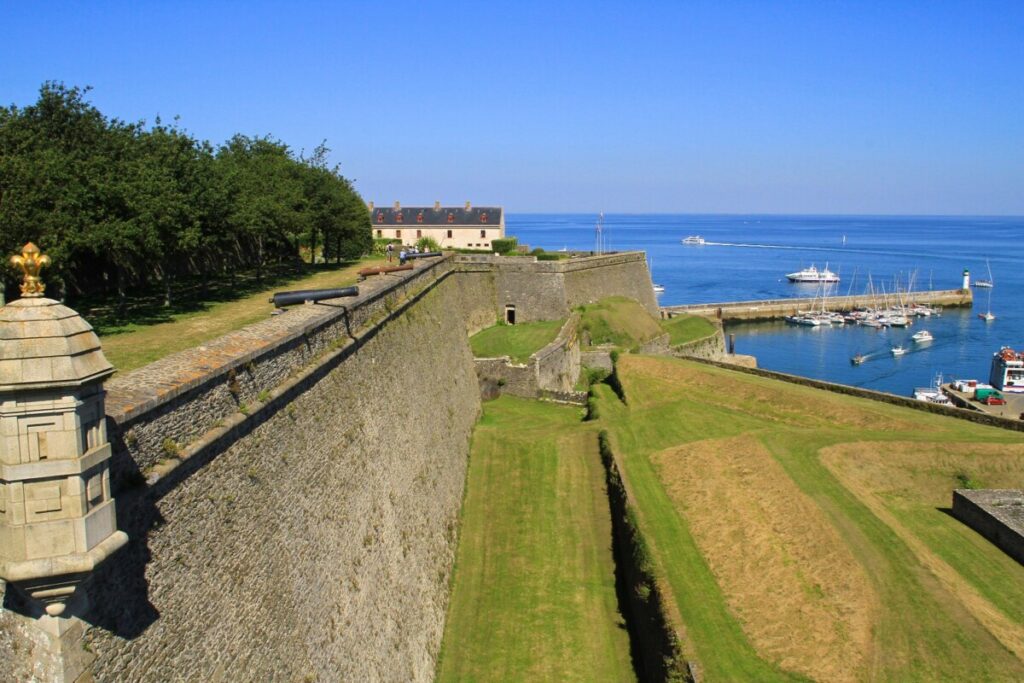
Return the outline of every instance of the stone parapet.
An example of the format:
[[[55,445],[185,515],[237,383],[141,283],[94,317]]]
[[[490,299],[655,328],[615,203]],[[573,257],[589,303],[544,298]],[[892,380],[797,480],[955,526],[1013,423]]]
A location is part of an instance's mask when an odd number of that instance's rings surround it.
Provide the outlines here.
[[[1000,548],[1019,563],[1024,564],[1024,491],[1017,489],[984,489],[980,490],[958,489],[953,491],[952,514],[958,519],[972,528]]]
[[[530,356],[526,363],[513,363],[508,356],[496,358],[478,358],[474,361],[482,392],[490,392],[496,384],[499,392],[526,398],[565,396],[568,403],[578,399],[572,398],[573,388],[579,378],[581,366],[578,336],[579,314],[575,312],[562,327],[554,340]]]

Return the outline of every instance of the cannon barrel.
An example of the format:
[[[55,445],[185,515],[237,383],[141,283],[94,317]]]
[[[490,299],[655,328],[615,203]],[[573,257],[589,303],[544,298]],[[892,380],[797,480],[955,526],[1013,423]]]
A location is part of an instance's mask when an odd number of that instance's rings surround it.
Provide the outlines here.
[[[396,266],[386,266],[370,267],[362,269],[356,272],[358,275],[364,277],[377,274],[386,274],[395,272],[408,271],[413,270],[413,266],[411,263],[406,265]]]
[[[406,253],[406,259],[424,258],[433,257],[438,257],[443,256],[443,252],[425,252],[421,253]]]
[[[352,286],[343,288],[327,289],[300,290],[280,292],[274,294],[270,301],[277,308],[304,303],[308,301],[316,302],[321,300],[345,297],[358,296],[359,290],[357,286]]]

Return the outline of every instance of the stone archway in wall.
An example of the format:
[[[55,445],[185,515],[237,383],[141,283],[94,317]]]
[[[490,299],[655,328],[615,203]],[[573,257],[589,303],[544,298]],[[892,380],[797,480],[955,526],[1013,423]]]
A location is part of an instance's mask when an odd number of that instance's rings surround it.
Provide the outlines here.
[[[507,324],[512,325],[516,324],[516,308],[514,304],[505,304],[505,314],[504,319]]]

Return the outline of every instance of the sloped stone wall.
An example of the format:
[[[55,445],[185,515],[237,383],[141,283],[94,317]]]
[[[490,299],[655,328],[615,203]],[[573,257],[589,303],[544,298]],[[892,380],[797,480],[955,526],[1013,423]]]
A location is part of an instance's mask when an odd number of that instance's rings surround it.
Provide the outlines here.
[[[215,442],[155,483],[124,492],[118,499],[119,522],[133,540],[95,580],[91,595],[94,608],[86,644],[97,656],[92,670],[95,681],[217,680],[351,680],[430,681],[442,635],[470,435],[479,410],[479,397],[466,335],[465,310],[475,307],[462,299],[462,289],[440,282],[399,310],[303,381],[278,402],[249,417],[256,426],[240,426],[220,450]],[[397,370],[418,356],[425,359],[410,372]]]

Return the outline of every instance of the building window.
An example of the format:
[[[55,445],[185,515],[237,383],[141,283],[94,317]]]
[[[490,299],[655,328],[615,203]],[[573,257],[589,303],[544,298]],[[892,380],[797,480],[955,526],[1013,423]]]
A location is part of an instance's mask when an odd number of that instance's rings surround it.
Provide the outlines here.
[[[487,223],[488,221],[488,215],[485,211],[480,214],[480,222],[483,223]]]
[[[486,236],[486,230],[481,230],[480,233],[480,238],[485,238]]]
[[[422,230],[417,230],[416,232],[416,236],[417,238],[421,238],[422,236]]]
[[[401,238],[401,230],[396,230],[395,233],[395,237],[397,238]]]
[[[377,238],[382,238],[382,230],[378,229],[376,232]]]
[[[447,222],[449,223],[453,223],[454,221],[454,214],[452,213],[448,213],[447,218]]]
[[[424,219],[422,210],[417,215],[417,222],[419,223],[423,223]]]
[[[382,223],[384,218],[382,212],[378,212],[377,217],[377,221],[378,223]]]
[[[395,217],[396,221],[396,222],[401,223],[403,222],[403,214],[402,212],[398,212]]]
[[[449,239],[453,237],[453,231],[451,230],[447,230],[447,238],[449,238]]]

